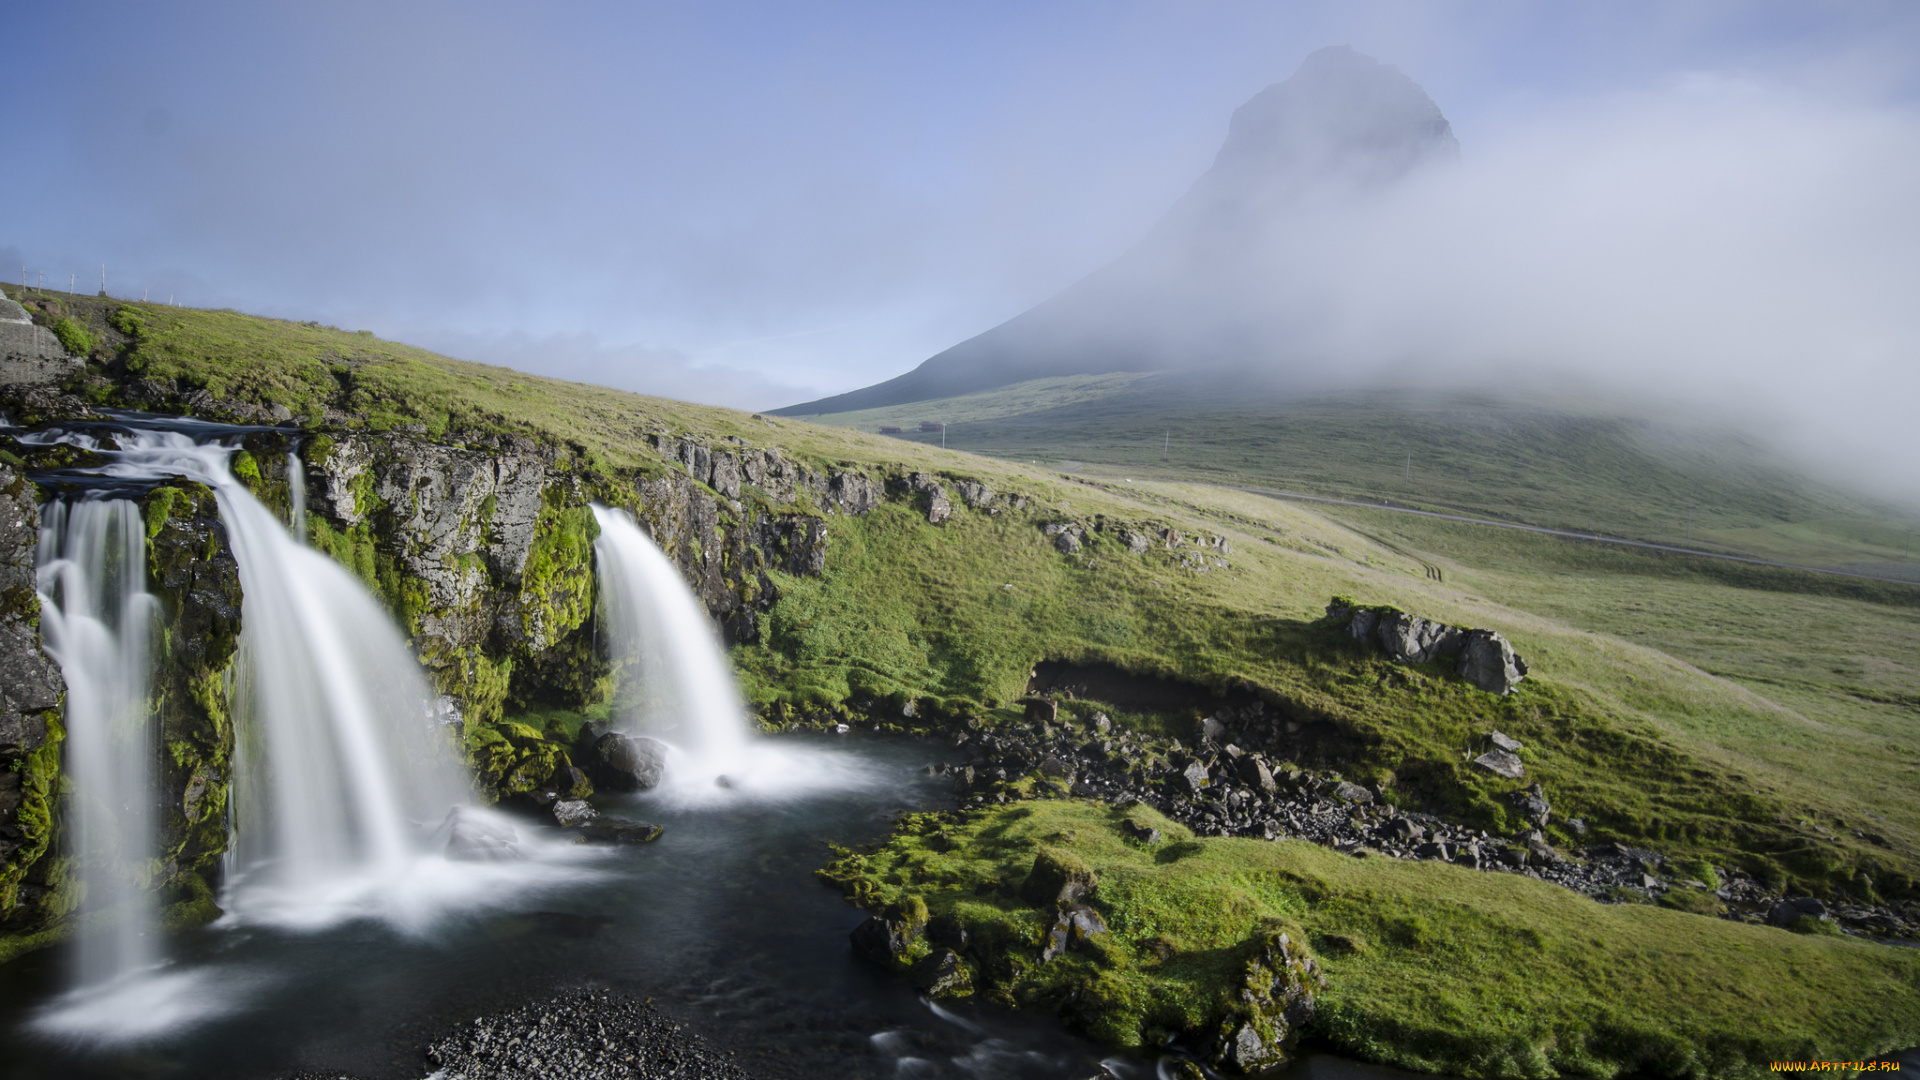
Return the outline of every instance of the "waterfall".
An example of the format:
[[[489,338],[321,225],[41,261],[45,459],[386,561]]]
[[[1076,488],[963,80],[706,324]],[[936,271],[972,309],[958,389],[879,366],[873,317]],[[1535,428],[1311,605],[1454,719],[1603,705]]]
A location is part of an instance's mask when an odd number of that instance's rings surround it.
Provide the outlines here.
[[[289,451],[286,455],[286,462],[291,510],[290,525],[293,539],[301,545],[307,544],[307,503],[304,465],[295,451]]]
[[[59,664],[65,680],[66,771],[69,778],[69,846],[77,865],[83,895],[76,976],[81,987],[99,987],[156,962],[157,916],[152,886],[156,796],[152,770],[158,747],[148,699],[155,600],[145,589],[145,534],[139,507],[128,500],[90,497],[71,502],[53,501],[44,508],[37,555],[37,583],[42,605],[42,631],[46,650]]]
[[[601,533],[594,543],[611,653],[625,669],[619,700],[624,727],[662,739],[692,758],[721,765],[738,756],[750,736],[746,714],[710,618],[685,583],[678,570],[626,512],[595,505],[593,511]]]
[[[233,447],[195,442],[177,431],[136,430],[117,434],[104,474],[133,480],[182,475],[212,488],[239,571],[244,606],[233,699],[236,732],[232,808],[235,835],[224,907],[238,919],[304,927],[365,916],[416,929],[445,906],[489,902],[482,888],[505,889],[499,874],[474,866],[450,867],[433,848],[445,848],[450,811],[472,816],[470,783],[458,745],[406,641],[365,585],[328,556],[297,541],[277,515],[252,495],[228,469]],[[94,443],[87,435],[62,435],[63,441]]]
[[[771,798],[791,798],[826,789],[844,790],[878,782],[878,773],[856,758],[756,737],[713,622],[675,566],[626,511],[596,505],[592,508],[600,531],[594,545],[609,654],[616,672],[616,725],[626,733],[654,737],[669,746],[665,777],[657,794],[678,803],[719,803]]]

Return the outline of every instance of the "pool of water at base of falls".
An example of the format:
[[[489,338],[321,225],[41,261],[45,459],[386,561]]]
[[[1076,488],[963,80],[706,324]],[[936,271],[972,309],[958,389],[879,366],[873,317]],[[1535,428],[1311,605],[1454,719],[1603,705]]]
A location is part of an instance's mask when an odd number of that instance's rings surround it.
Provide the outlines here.
[[[166,949],[195,1001],[170,1004],[209,1011],[208,1018],[146,1040],[113,1046],[61,1044],[26,1027],[66,986],[69,958],[65,947],[39,951],[0,969],[0,1078],[261,1078],[304,1069],[372,1078],[424,1076],[424,1045],[477,1016],[563,989],[591,985],[646,998],[770,1077],[891,1078],[901,1073],[900,1056],[921,1058],[915,1076],[1077,1078],[1096,1073],[1105,1054],[1045,1021],[965,1005],[938,1015],[901,980],[865,966],[849,950],[847,934],[864,916],[812,874],[830,857],[826,844],[878,840],[900,811],[951,805],[950,781],[925,776],[922,767],[946,755],[937,744],[905,738],[789,735],[776,738],[846,756],[847,785],[786,800],[691,806],[648,795],[597,797],[603,811],[665,825],[664,837],[650,845],[612,849],[584,868],[570,865],[552,889],[518,893],[498,907],[444,914],[418,934],[363,920],[305,933],[220,922],[171,938]],[[1125,1072],[1151,1078],[1154,1065],[1135,1061]]]

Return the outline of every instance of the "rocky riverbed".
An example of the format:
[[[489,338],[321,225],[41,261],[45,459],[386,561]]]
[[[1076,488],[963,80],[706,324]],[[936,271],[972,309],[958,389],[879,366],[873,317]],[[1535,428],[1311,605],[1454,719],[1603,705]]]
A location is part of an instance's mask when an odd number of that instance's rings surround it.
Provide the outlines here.
[[[1336,772],[1289,767],[1231,741],[1285,723],[1258,702],[1222,709],[1198,723],[1190,739],[1158,739],[1122,730],[1101,713],[1076,721],[1047,699],[1030,699],[1026,720],[1012,725],[955,733],[952,745],[972,757],[964,764],[933,767],[954,777],[964,808],[976,808],[1025,796],[1147,803],[1202,836],[1308,840],[1357,856],[1443,861],[1488,872],[1521,874],[1558,884],[1606,902],[1658,902],[1733,919],[1815,931],[1829,929],[1867,938],[1912,940],[1920,935],[1920,904],[1871,905],[1779,895],[1735,868],[1715,867],[1712,882],[1690,877],[1662,852],[1604,842],[1564,850],[1551,844],[1544,830],[1554,810],[1538,784],[1511,794],[1514,810],[1535,827],[1510,837],[1473,829],[1432,814],[1403,810],[1384,802],[1382,790],[1345,780]],[[1587,831],[1579,819],[1567,819],[1562,828],[1578,837]],[[1488,738],[1496,751],[1506,737],[1490,731]]]
[[[605,990],[583,989],[538,1000],[478,1018],[428,1045],[429,1080],[749,1080],[756,1076],[736,1064],[730,1055],[660,1012],[651,1004]],[[354,1080],[350,1075],[332,1072],[285,1073],[280,1080]]]

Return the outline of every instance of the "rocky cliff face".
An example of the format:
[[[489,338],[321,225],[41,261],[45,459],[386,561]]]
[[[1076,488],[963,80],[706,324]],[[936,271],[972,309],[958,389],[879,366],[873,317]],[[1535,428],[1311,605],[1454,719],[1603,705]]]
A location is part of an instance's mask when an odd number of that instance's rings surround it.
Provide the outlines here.
[[[625,477],[576,466],[551,447],[515,438],[454,447],[403,434],[299,435],[274,432],[250,435],[236,470],[270,503],[290,512],[295,492],[288,461],[302,464],[310,541],[354,569],[383,595],[405,626],[437,684],[469,721],[485,723],[533,705],[579,708],[604,695],[608,669],[594,647],[593,501],[629,509],[680,569],[732,643],[758,639],[761,617],[777,597],[770,573],[818,574],[827,560],[826,514],[867,512],[884,498],[884,484],[856,470],[811,470],[774,448],[714,447],[684,436],[654,435],[661,466]]]
[[[60,671],[40,646],[40,606],[35,581],[35,557],[40,520],[38,490],[14,464],[0,462],[0,928],[15,932],[33,927],[53,915],[44,908],[50,891],[48,855],[52,834],[61,734],[59,711],[65,690]]]
[[[173,921],[203,921],[217,913],[211,904],[212,877],[228,845],[227,826],[235,735],[229,686],[241,628],[242,598],[239,571],[211,490],[197,483],[175,481],[154,488],[141,503],[148,539],[148,589],[158,599],[163,614],[151,694],[163,750],[158,765],[158,852],[168,896],[187,907],[171,912]]]

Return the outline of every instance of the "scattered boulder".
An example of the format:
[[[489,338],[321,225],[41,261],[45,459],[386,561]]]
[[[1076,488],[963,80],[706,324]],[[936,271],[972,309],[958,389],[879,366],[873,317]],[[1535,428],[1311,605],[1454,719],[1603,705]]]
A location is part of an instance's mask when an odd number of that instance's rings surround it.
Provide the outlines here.
[[[1108,930],[1101,916],[1089,906],[1076,903],[1066,903],[1059,907],[1041,956],[1042,963],[1049,962],[1076,946],[1082,946],[1094,936],[1107,934]]]
[[[556,823],[563,827],[575,826],[591,820],[599,816],[598,811],[582,799],[562,799],[555,802],[549,810]]]
[[[1365,788],[1357,784],[1347,781],[1341,781],[1334,786],[1333,792],[1334,796],[1348,803],[1370,805],[1373,801],[1373,794]]]
[[[918,896],[909,896],[865,920],[850,933],[850,941],[856,954],[880,966],[898,969],[906,963],[906,954],[925,932],[928,925],[928,913],[924,902]]]
[[[1156,844],[1163,838],[1161,832],[1156,828],[1129,819],[1122,821],[1121,826],[1123,832],[1128,836],[1145,844]]]
[[[1387,607],[1362,607],[1343,597],[1335,597],[1326,608],[1328,619],[1345,624],[1353,640],[1376,644],[1394,661],[1404,663],[1422,663],[1457,655],[1456,673],[1476,688],[1503,695],[1509,694],[1527,675],[1528,667],[1502,635],[1492,630],[1459,628]]]
[[[1512,793],[1510,800],[1517,811],[1537,828],[1544,829],[1549,820],[1551,807],[1545,796],[1541,784],[1535,783],[1528,790]]]
[[[1316,1010],[1315,991],[1327,985],[1316,959],[1284,932],[1266,931],[1253,938],[1237,997],[1250,1008],[1251,1015],[1241,1014],[1226,1020],[1219,1029],[1210,1058],[1210,1064],[1244,1073],[1258,1072],[1282,1063],[1299,1034],[1312,1020]]]
[[[1197,759],[1190,762],[1177,774],[1175,786],[1191,797],[1198,797],[1211,783],[1210,772],[1205,762]]]
[[[909,979],[918,988],[932,997],[959,997],[969,995],[974,988],[967,968],[955,949],[942,947],[935,949],[910,969]]]
[[[1375,634],[1380,645],[1390,658],[1401,663],[1424,663],[1459,652],[1461,648],[1463,631],[1453,626],[1392,610],[1380,617]]]
[[[1496,730],[1489,733],[1488,740],[1497,748],[1511,752],[1517,752],[1523,749],[1523,744],[1516,740]]]
[[[1022,700],[1025,719],[1030,723],[1039,723],[1050,724],[1056,722],[1058,715],[1058,704],[1050,699],[1042,697],[1029,697]]]
[[[1515,780],[1522,779],[1525,774],[1524,764],[1513,752],[1503,749],[1497,748],[1475,758],[1474,763],[1500,776]]]
[[[1515,686],[1526,678],[1528,667],[1501,634],[1489,630],[1467,630],[1457,671],[1463,679],[1482,690],[1502,695],[1511,694]]]
[[[1060,903],[1072,903],[1093,892],[1098,884],[1093,870],[1071,852],[1053,848],[1044,848],[1036,855],[1032,868],[1020,887],[1020,898],[1031,904],[1044,907]]]
[[[1807,917],[1817,920],[1825,920],[1830,918],[1827,905],[1817,898],[1804,897],[1784,899],[1775,904],[1768,912],[1766,919],[1769,926],[1791,928],[1800,918]]]
[[[1195,724],[1195,735],[1196,741],[1200,746],[1217,745],[1227,736],[1225,726],[1215,716],[1209,716],[1199,720]]]
[[[645,736],[629,736],[616,732],[609,732],[599,737],[593,744],[589,761],[592,777],[600,786],[609,790],[627,792],[650,789],[658,784],[663,774],[667,751],[665,744]]]
[[[1277,783],[1263,758],[1256,754],[1240,758],[1237,763],[1237,770],[1243,783],[1264,796],[1271,797],[1277,792]]]

